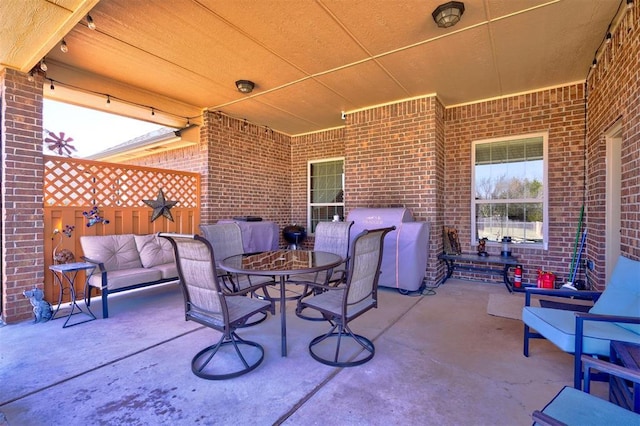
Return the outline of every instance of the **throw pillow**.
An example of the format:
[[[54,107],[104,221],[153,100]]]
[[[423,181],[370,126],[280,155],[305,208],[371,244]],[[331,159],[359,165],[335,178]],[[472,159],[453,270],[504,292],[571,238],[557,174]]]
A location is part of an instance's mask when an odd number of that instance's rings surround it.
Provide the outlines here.
[[[147,235],[135,235],[135,241],[140,257],[141,262],[144,267],[147,268],[163,264],[174,262],[174,258],[173,249],[169,241],[159,237],[158,234],[151,234]]]

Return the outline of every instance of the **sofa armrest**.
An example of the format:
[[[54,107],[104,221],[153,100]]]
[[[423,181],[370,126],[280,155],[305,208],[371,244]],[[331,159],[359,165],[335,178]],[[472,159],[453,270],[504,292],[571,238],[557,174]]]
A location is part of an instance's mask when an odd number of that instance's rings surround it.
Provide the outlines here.
[[[533,287],[527,287],[525,290],[525,306],[530,306],[531,295],[540,295],[557,297],[572,298],[576,299],[597,301],[602,294],[602,292],[594,291],[571,290],[555,289],[549,289]]]
[[[104,263],[90,258],[85,256],[81,256],[82,259],[87,262],[97,265],[97,269],[100,271],[101,277],[101,289],[103,289],[107,287],[107,272]],[[96,270],[94,269],[91,274],[92,275],[96,275]]]

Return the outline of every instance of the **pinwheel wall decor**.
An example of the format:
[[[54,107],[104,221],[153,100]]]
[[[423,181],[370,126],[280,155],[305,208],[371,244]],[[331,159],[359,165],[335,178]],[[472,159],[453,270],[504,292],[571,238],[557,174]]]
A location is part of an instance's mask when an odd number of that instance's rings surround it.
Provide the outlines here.
[[[45,143],[49,144],[48,149],[55,152],[57,150],[58,155],[65,155],[71,158],[71,151],[77,151],[75,147],[69,143],[75,140],[71,137],[64,137],[66,136],[64,132],[62,132],[58,135],[51,131],[45,130],[49,137],[45,138]],[[67,154],[63,154],[64,151]]]

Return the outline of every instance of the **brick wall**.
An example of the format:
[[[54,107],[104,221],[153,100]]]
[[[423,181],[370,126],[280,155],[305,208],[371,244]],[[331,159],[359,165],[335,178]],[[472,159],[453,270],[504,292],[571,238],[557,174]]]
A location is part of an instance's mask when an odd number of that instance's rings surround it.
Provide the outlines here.
[[[11,70],[5,70],[0,76],[0,116],[2,124],[2,177],[2,319],[6,322],[14,322],[34,317],[32,308],[28,300],[22,295],[23,291],[37,286],[42,289],[44,277],[43,193],[42,114],[42,76],[36,75],[34,82],[28,82],[27,75]]]
[[[568,276],[570,267],[579,215],[584,196],[585,99],[584,85],[576,84],[568,86],[446,109],[445,123],[446,145],[444,211],[446,225],[458,227],[460,240],[463,251],[472,252],[476,249],[471,237],[471,141],[540,132],[548,132],[548,179],[549,203],[547,224],[549,228],[548,250],[516,247],[512,251],[521,258],[525,271],[523,282],[535,283],[537,268],[552,271],[564,279]],[[488,248],[489,252],[499,253],[499,248]]]
[[[416,220],[430,222],[432,228],[427,282],[433,285],[444,269],[435,258],[442,248],[441,238],[432,230],[440,228],[442,219],[438,211],[444,174],[443,161],[443,106],[436,97],[425,97],[357,112],[347,115],[345,134],[345,202],[347,211],[357,207],[404,207],[410,210]]]
[[[640,7],[636,6],[625,11],[618,27],[612,31],[612,41],[604,46],[596,67],[590,71],[588,79],[588,107],[587,204],[587,217],[589,257],[595,260],[595,269],[592,275],[593,280],[602,286],[606,272],[604,268],[605,262],[605,233],[606,167],[606,143],[605,134],[616,123],[620,123],[622,132],[621,161],[621,208],[620,249],[622,254],[633,259],[640,260],[640,73]]]
[[[244,121],[213,112],[205,112],[203,116],[203,125],[201,129],[201,143],[197,146],[173,150],[130,161],[131,164],[174,169],[201,173],[201,223],[211,223],[236,216],[247,215],[259,216],[266,220],[275,221],[281,228],[291,221],[291,137]]]

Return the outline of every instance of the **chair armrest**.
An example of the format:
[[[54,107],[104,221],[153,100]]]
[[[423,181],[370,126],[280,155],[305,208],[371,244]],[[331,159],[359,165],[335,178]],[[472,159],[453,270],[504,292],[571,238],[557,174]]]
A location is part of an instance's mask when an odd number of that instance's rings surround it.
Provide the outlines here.
[[[532,413],[532,417],[536,425],[549,426],[567,426],[567,424],[552,417],[538,410],[536,410]]]
[[[604,361],[587,355],[582,355],[581,359],[585,367],[585,370],[589,368],[594,368],[602,372],[608,373],[627,380],[640,384],[640,371],[624,367],[623,366]]]
[[[611,322],[624,323],[640,324],[640,317],[635,317],[612,315],[599,314],[587,313],[583,313],[580,312],[576,313],[576,323],[586,321]],[[576,333],[577,335],[577,328]]]
[[[541,295],[559,297],[580,299],[583,300],[593,300],[591,301],[596,302],[603,292],[593,291],[571,290],[555,289],[548,289],[533,287],[527,287],[525,290],[525,306],[530,306],[530,301],[531,295]]]
[[[608,322],[623,323],[640,324],[640,317],[634,317],[588,313],[576,312],[575,315],[575,330],[574,363],[574,387],[580,390],[583,373],[584,375],[585,390],[588,390],[589,369],[583,370],[582,364],[584,333],[584,321]]]

